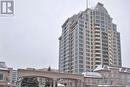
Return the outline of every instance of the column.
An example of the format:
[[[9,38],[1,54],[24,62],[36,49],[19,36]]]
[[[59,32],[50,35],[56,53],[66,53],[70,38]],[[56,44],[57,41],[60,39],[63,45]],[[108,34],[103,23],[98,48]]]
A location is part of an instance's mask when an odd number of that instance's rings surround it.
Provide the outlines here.
[[[53,87],[57,87],[57,83],[56,79],[53,79]]]
[[[75,80],[75,87],[77,87],[78,82],[79,81]]]

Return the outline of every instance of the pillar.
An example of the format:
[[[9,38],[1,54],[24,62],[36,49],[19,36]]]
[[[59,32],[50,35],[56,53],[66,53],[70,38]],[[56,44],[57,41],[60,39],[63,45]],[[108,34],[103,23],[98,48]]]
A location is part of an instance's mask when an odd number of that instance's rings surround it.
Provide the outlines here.
[[[53,79],[53,87],[57,87],[57,83],[56,79]]]

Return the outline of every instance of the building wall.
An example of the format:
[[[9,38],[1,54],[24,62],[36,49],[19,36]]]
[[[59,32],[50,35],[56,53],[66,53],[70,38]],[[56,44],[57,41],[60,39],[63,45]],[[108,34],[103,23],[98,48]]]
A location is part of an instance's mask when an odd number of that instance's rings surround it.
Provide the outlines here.
[[[0,70],[0,87],[3,87],[8,86],[9,78],[9,71],[7,70]]]
[[[62,26],[62,34],[60,38],[59,39],[59,69],[61,72],[74,73],[80,74],[83,72],[89,71],[93,71],[98,65],[107,65],[121,67],[122,64],[121,61],[120,33],[117,30],[116,24],[113,24],[112,19],[105,8],[104,9],[103,4],[99,3],[98,3],[94,9],[88,8],[87,10],[80,12],[80,13],[69,18],[67,20]]]
[[[101,74],[102,75],[102,79],[104,83],[105,84],[107,84],[110,85],[108,84],[113,85],[119,85],[126,86],[130,86],[130,69],[129,68],[125,68],[121,67],[123,68],[111,67],[105,66],[104,68],[96,71],[97,72]]]
[[[12,85],[16,86],[17,78],[17,70],[12,69],[14,68],[9,68],[9,80]]]
[[[29,76],[29,77],[33,76],[31,77],[37,76],[39,83],[40,87],[46,86],[45,85],[47,80],[49,83],[50,81],[51,87],[53,83],[53,86],[55,81],[57,85],[60,84],[67,85],[64,87],[130,87],[130,69],[128,68],[121,68],[105,66],[101,68],[97,70],[96,70],[93,72],[86,72],[86,73],[82,75],[76,74],[70,74],[55,72],[51,71],[47,72],[49,71],[34,70],[30,70],[22,69],[18,70],[18,77],[22,78],[22,76],[24,77]]]

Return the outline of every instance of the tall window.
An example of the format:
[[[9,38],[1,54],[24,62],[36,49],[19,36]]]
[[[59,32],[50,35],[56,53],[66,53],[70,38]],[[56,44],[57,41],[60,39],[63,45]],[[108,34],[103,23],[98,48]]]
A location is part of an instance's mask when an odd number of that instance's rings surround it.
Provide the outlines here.
[[[0,80],[3,80],[3,73],[0,72]]]

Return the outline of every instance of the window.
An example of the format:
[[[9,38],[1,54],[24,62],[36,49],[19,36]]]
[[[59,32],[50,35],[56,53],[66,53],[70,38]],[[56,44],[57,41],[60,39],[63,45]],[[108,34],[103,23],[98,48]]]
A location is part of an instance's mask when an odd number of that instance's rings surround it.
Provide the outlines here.
[[[83,48],[79,48],[79,51],[83,51]]]
[[[79,47],[83,47],[83,44],[79,44]]]
[[[100,15],[100,12],[98,11],[96,11],[96,15]]]
[[[100,16],[96,16],[96,19],[100,19]]]
[[[79,63],[83,63],[83,60],[79,60]],[[80,66],[81,66],[81,65],[80,64]]]
[[[83,70],[84,69],[79,69],[79,73],[80,71],[82,74]]]
[[[101,27],[105,27],[105,25],[103,24],[101,24]]]
[[[101,16],[104,16],[104,13],[101,13]]]
[[[100,29],[103,31],[105,31],[105,29],[103,28]]]
[[[80,27],[84,27],[84,25],[83,24],[79,24]]]
[[[106,22],[102,21],[100,22],[103,24]]]
[[[83,43],[83,40],[79,39],[79,42],[82,43]]]
[[[95,56],[100,57],[100,54],[95,54]]]
[[[83,28],[79,28],[80,31],[83,31]]]
[[[85,22],[81,20],[78,22],[83,23]]]
[[[80,36],[78,37],[82,39],[83,37],[84,36]]]
[[[83,33],[84,32],[80,32],[78,33],[82,35]]]
[[[104,17],[101,17],[101,20],[104,20]]]
[[[3,80],[3,73],[0,73],[0,80]]]
[[[83,55],[83,52],[79,52],[79,55]]]
[[[102,64],[99,62],[94,63],[97,65],[98,65]]]
[[[79,56],[79,59],[83,59],[83,56]]]
[[[100,23],[100,20],[96,20],[96,23]]]

